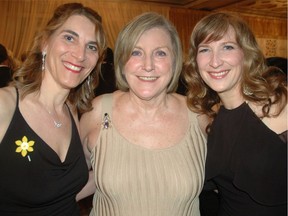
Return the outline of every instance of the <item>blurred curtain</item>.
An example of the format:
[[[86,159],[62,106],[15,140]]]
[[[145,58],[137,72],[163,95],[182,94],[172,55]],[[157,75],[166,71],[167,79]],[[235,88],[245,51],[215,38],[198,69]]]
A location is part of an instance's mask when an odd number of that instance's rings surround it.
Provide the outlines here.
[[[72,2],[80,2],[95,9],[102,17],[103,25],[107,36],[108,46],[114,49],[114,43],[121,28],[130,20],[143,12],[150,11],[154,11],[164,15],[175,25],[179,33],[182,42],[184,54],[188,53],[189,40],[191,32],[197,21],[207,14],[208,12],[177,8],[151,3],[147,3],[122,1],[96,0],[76,0]],[[70,0],[0,0],[1,15],[0,16],[0,43],[4,44],[13,53],[15,58],[20,58],[21,54],[29,50],[35,34],[48,20],[51,16],[55,8],[62,3],[71,2]],[[243,15],[243,17],[251,27],[255,34],[260,45],[267,56],[278,56],[287,57],[287,19],[260,17],[255,17]]]
[[[266,57],[278,56],[287,58],[287,19],[283,19],[267,17],[263,18],[264,17],[259,17],[243,15],[243,17],[253,31],[256,36],[257,41]]]
[[[170,19],[174,24],[177,29],[178,32],[182,43],[184,55],[186,55],[187,56],[189,48],[190,40],[190,36],[193,29],[197,22],[206,15],[210,13],[208,12],[200,11],[184,9],[176,8],[171,8],[169,16]]]
[[[58,6],[63,3],[71,2],[71,0],[44,0],[0,0],[1,15],[0,16],[0,43],[4,44],[9,50],[11,50],[16,58],[20,58],[21,54],[29,50],[35,34],[48,20],[52,15],[54,9]],[[106,34],[109,46],[113,49],[114,47],[114,43],[121,28],[130,20],[143,12],[150,11],[154,11],[162,14],[168,18],[169,14],[169,7],[164,7],[161,5],[137,3],[122,3],[101,1],[89,0],[76,0],[75,2],[80,2],[87,6],[89,6],[96,10],[102,17],[103,24]]]

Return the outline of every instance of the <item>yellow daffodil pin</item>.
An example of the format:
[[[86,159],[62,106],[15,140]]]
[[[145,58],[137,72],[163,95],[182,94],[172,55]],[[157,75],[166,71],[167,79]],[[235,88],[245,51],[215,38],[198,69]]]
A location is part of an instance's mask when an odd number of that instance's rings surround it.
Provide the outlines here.
[[[19,153],[21,152],[21,154],[24,158],[26,156],[28,152],[33,152],[33,147],[31,146],[33,146],[35,142],[31,140],[29,142],[28,139],[26,136],[23,136],[22,140],[19,140],[15,141],[15,143],[18,147],[16,148],[16,152]]]

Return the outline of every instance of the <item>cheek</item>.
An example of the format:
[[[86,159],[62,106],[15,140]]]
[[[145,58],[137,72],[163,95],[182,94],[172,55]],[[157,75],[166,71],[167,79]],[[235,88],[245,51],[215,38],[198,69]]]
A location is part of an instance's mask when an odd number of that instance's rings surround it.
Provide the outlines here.
[[[131,70],[132,64],[128,62],[124,65],[122,73],[124,75],[126,75],[127,71],[129,73]]]
[[[237,52],[233,54],[232,53],[226,57],[229,59],[230,64],[234,66],[238,66],[242,67],[244,63],[244,56],[242,52]]]
[[[201,70],[199,70],[199,73],[202,80],[206,83],[209,77],[210,76],[206,73],[205,73]]]
[[[60,70],[61,63],[56,61],[58,60],[57,59],[52,57],[56,56],[51,53],[48,53],[50,54],[46,56],[45,63],[45,70],[53,71],[57,71],[57,69]]]
[[[137,67],[139,65],[139,61],[135,60],[134,58],[130,58],[126,63],[124,67],[124,72],[127,71],[131,70],[131,68]]]
[[[159,60],[161,61],[157,60],[159,61],[155,60],[154,62],[154,66],[157,71],[157,68],[161,70],[159,71],[165,72],[163,73],[167,72],[172,73],[174,68],[173,66],[173,62],[172,59],[168,59],[164,60]]]
[[[206,61],[204,57],[205,56],[201,56],[197,55],[196,60],[198,68],[201,70],[201,68],[205,65],[207,64],[205,63]]]
[[[90,56],[89,57],[90,60],[89,60],[91,67],[93,67],[94,68],[99,60],[99,56],[98,52],[95,56],[95,54]]]
[[[124,68],[124,72],[128,70],[132,67],[133,67],[134,64],[132,60],[130,59],[129,59],[124,66],[123,70]]]
[[[167,73],[172,73],[173,68],[172,70],[172,64],[170,63],[163,63],[165,64],[161,63],[163,64],[159,64],[157,65],[159,66],[155,65],[156,70],[157,68],[161,69],[162,72],[166,73],[169,72]]]

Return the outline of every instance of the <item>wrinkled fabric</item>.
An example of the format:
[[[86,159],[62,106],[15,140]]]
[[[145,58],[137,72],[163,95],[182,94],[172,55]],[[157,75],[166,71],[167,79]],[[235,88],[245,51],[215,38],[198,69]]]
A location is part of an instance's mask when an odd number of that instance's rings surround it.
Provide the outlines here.
[[[280,136],[272,131],[257,117],[246,103],[244,103],[236,109],[228,110],[222,106],[212,126],[207,145],[206,179],[214,181],[217,184],[221,199],[220,210],[220,215],[247,216],[245,215],[278,216],[286,216],[287,204],[287,144],[281,140]]]
[[[117,129],[113,127],[112,110],[112,94],[103,96],[103,114],[108,113],[111,121],[109,127],[102,129],[96,145],[92,152],[92,164],[95,174],[96,191],[93,201],[93,208],[89,216],[155,216],[200,216],[198,196],[202,190],[204,178],[204,168],[206,153],[206,146],[205,139],[199,128],[196,115],[188,111],[190,120],[190,126],[185,136],[180,143],[168,148],[155,150],[147,149],[129,142],[118,133]]]

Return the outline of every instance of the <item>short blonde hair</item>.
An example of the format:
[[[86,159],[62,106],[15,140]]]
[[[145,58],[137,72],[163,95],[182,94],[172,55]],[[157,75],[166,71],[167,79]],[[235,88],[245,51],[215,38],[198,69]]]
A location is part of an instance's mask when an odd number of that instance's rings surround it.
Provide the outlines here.
[[[171,81],[168,86],[167,93],[170,93],[176,91],[178,84],[179,77],[181,73],[183,63],[182,60],[182,48],[178,33],[175,27],[163,16],[154,12],[148,12],[140,15],[135,18],[125,26],[119,34],[115,44],[114,59],[116,82],[116,84],[119,89],[123,91],[129,91],[129,86],[123,74],[124,67],[129,59],[132,52],[137,42],[143,33],[148,30],[154,28],[160,28],[165,30],[169,34],[172,44],[172,50],[174,58],[173,65],[173,75]]]

